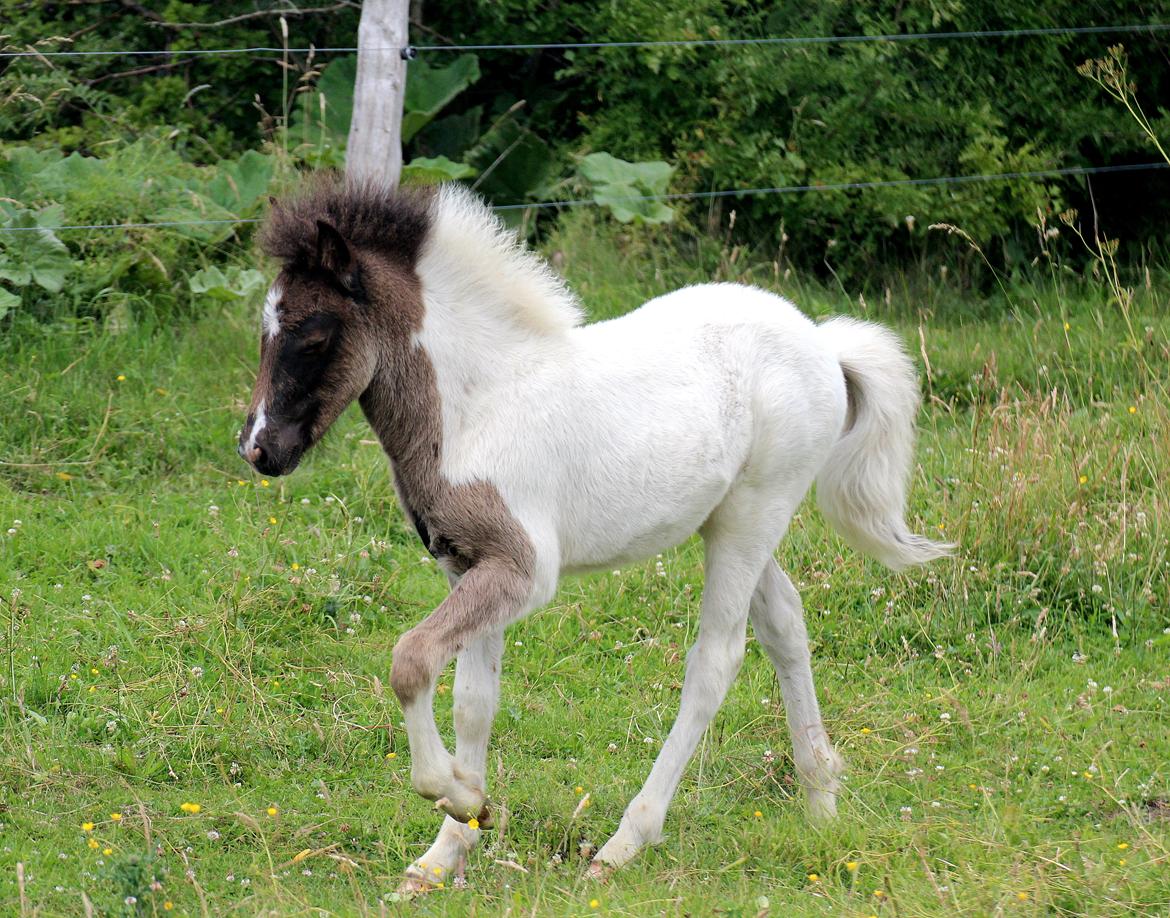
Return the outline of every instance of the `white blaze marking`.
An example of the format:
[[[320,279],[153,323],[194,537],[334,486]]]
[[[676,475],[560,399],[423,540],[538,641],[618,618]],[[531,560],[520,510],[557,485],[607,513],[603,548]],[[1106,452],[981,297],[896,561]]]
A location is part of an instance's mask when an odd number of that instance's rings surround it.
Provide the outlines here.
[[[265,401],[262,399],[257,407],[255,418],[248,440],[245,445],[245,454],[249,453],[258,446],[256,442],[258,436],[266,425]]]
[[[274,338],[279,332],[280,326],[277,308],[282,295],[282,290],[278,284],[274,284],[268,292],[263,306],[262,323],[264,332],[269,339]]]

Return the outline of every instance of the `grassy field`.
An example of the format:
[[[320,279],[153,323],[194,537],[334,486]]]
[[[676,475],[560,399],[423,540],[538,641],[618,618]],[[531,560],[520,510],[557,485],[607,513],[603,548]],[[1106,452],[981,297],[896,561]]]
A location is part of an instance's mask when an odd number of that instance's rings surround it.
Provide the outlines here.
[[[387,676],[393,640],[444,596],[445,583],[398,512],[382,454],[352,410],[292,478],[268,481],[249,474],[233,451],[255,367],[256,304],[212,313],[192,324],[101,333],[82,322],[35,328],[17,321],[0,340],[0,628],[4,632],[0,710],[0,914],[45,916],[166,914],[673,915],[1164,915],[1170,913],[1170,549],[1170,427],[1167,289],[1154,282],[1138,291],[1127,321],[1102,287],[1072,279],[980,297],[952,295],[944,283],[869,298],[798,284],[762,260],[732,252],[680,260],[646,240],[597,240],[583,219],[546,244],[597,318],[616,314],[654,293],[713,275],[779,288],[814,315],[849,311],[894,323],[919,358],[927,391],[913,501],[915,524],[962,544],[954,561],[896,576],[848,551],[807,505],[778,554],[803,592],[827,726],[851,767],[837,824],[810,828],[797,792],[777,682],[762,649],[752,641],[741,674],[688,772],[667,820],[667,840],[601,887],[583,879],[582,846],[603,843],[647,773],[673,718],[703,581],[697,542],[627,570],[566,581],[552,606],[511,629],[490,765],[491,793],[507,817],[469,864],[465,888],[440,890],[408,905],[392,897],[402,867],[428,845],[440,820],[409,788],[409,752]],[[450,739],[450,671],[439,688],[438,715]]]

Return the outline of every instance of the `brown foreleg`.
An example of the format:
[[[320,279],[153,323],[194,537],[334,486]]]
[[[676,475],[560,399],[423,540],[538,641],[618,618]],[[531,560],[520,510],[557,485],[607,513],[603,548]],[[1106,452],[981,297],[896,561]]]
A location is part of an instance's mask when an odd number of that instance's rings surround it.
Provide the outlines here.
[[[473,819],[485,825],[489,817],[482,774],[466,773],[442,744],[433,716],[433,695],[436,679],[448,662],[479,636],[502,627],[531,610],[533,599],[532,577],[511,561],[489,560],[477,563],[462,575],[449,596],[422,622],[402,636],[394,647],[391,683],[404,711],[412,762],[412,783],[417,792],[463,823]]]

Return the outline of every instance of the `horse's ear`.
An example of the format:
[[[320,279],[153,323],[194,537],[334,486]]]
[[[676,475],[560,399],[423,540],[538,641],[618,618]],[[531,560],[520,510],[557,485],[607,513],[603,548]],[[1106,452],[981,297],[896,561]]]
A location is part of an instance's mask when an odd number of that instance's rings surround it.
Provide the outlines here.
[[[316,259],[318,267],[334,275],[344,288],[350,289],[356,280],[356,263],[349,245],[336,228],[324,221],[317,220],[317,246]]]

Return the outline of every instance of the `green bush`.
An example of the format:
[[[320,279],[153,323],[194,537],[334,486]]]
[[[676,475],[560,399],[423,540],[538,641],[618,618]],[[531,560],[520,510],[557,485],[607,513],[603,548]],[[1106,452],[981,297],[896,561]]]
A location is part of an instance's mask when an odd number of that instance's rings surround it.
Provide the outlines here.
[[[0,313],[20,308],[42,317],[68,315],[101,319],[111,314],[145,313],[164,318],[195,308],[201,295],[240,288],[240,281],[202,287],[188,281],[188,275],[224,256],[222,247],[248,228],[232,221],[254,217],[275,173],[275,157],[252,151],[210,167],[191,165],[166,138],[147,136],[131,143],[107,146],[104,158],[14,145],[0,154]],[[202,220],[225,222],[87,231],[60,230],[66,225],[161,223]],[[250,293],[256,279],[250,278],[248,288],[237,295]]]

